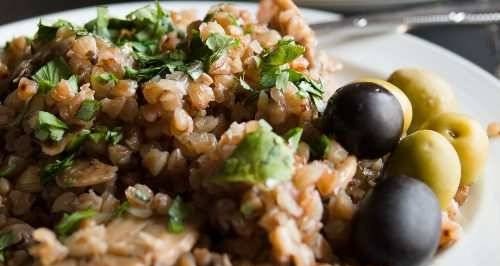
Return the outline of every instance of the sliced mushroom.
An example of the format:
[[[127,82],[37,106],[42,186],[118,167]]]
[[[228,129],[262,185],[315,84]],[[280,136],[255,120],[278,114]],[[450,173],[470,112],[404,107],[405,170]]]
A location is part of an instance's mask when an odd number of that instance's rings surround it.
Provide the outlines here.
[[[108,254],[113,254],[119,256],[141,258],[141,260],[148,258],[152,258],[156,265],[167,266],[173,266],[180,256],[192,249],[198,238],[198,233],[195,228],[191,226],[187,226],[183,232],[175,234],[171,233],[166,230],[164,220],[158,219],[138,219],[129,217],[114,219],[107,227]]]
[[[103,163],[96,159],[89,160],[79,160],[75,161],[75,163],[56,178],[57,184],[61,187],[85,187],[94,185],[104,183],[116,178],[116,173],[119,168]]]

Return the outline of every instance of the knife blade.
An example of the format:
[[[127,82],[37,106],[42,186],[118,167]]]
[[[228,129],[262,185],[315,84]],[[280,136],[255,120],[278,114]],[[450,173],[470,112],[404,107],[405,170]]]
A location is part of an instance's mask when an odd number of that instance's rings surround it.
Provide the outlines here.
[[[343,38],[356,37],[362,35],[375,35],[387,33],[403,33],[415,28],[422,27],[449,25],[485,25],[489,24],[500,23],[500,12],[493,11],[489,12],[477,11],[472,12],[464,11],[451,11],[443,13],[424,14],[384,15],[375,15],[359,16],[351,18],[347,18],[337,21],[333,21],[311,24],[311,28],[315,31],[317,36],[333,35],[337,38],[341,37]]]

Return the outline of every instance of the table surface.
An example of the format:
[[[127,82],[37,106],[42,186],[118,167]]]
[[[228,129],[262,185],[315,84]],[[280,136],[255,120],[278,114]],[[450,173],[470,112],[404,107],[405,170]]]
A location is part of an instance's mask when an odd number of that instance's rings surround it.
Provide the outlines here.
[[[500,63],[500,37],[498,25],[490,25],[486,26],[452,26],[423,28],[415,30],[411,32],[413,34],[442,46],[470,60],[489,72],[498,76],[498,67]],[[119,0],[51,0],[46,1],[36,0],[0,0],[0,10],[2,10],[0,18],[0,25],[5,23],[52,12],[87,6],[107,4],[127,1]],[[470,2],[487,1],[487,0],[450,0],[446,2]],[[489,0],[492,1],[500,1],[500,0]]]

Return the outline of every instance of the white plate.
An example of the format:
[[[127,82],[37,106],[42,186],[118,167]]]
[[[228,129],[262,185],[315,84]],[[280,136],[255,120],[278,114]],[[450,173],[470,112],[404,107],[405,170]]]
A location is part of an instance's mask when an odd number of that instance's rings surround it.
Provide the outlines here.
[[[489,121],[500,120],[500,83],[493,77],[478,67],[458,56],[448,51],[427,42],[408,35],[398,35],[394,34],[361,39],[334,47],[325,43],[321,44],[326,51],[344,62],[346,68],[337,74],[337,80],[340,85],[353,79],[365,76],[372,76],[384,78],[396,68],[407,66],[417,66],[429,69],[443,76],[450,81],[460,102],[463,111],[478,119],[486,126]],[[481,181],[474,186],[471,197],[462,209],[463,213],[464,236],[462,240],[450,249],[438,255],[434,265],[439,266],[493,266],[500,265],[500,252],[499,248],[500,234],[500,184],[499,180],[500,142],[493,141],[491,147],[491,153],[486,172]],[[14,36],[22,34],[34,34],[39,17],[5,25],[0,27],[0,42],[2,43]],[[81,23],[95,17],[95,8],[85,8],[77,10],[64,12],[43,16],[44,19],[54,20],[60,18]],[[199,10],[200,17],[213,2],[164,2],[164,7],[172,9],[187,9],[195,7]],[[338,18],[338,16],[329,13],[303,9],[304,16],[314,22]],[[123,15],[136,8],[143,6],[143,3],[110,5],[110,14],[115,15]],[[255,11],[256,6],[251,4],[238,4]]]

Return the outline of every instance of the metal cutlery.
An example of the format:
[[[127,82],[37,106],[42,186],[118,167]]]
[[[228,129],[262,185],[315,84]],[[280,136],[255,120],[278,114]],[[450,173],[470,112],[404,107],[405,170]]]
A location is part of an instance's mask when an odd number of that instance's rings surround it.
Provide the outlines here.
[[[499,12],[493,11],[446,11],[441,13],[425,14],[408,14],[408,12],[399,14],[371,15],[347,18],[337,21],[331,21],[313,24],[311,26],[316,32],[320,39],[322,35],[335,35],[337,38],[340,37],[366,35],[374,35],[388,33],[404,33],[411,29],[419,27],[443,25],[484,25],[500,23],[500,9]]]

